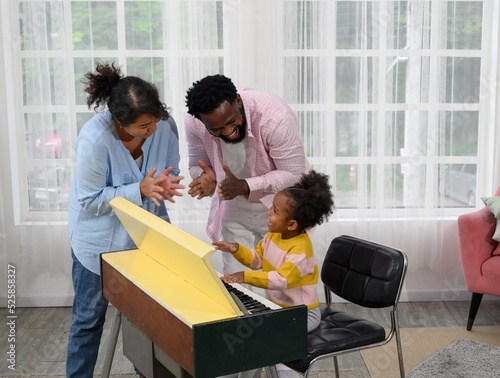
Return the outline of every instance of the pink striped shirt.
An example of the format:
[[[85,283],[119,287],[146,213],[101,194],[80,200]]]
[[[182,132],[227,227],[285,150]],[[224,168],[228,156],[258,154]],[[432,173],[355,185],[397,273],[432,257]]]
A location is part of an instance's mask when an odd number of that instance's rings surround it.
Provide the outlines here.
[[[232,255],[240,262],[254,270],[244,272],[244,283],[266,289],[266,295],[268,299],[284,307],[304,304],[311,308],[317,307],[320,303],[317,294],[318,268],[314,255],[311,240],[306,232],[290,239],[281,239],[281,233],[268,233],[264,239],[260,241],[256,248],[252,250],[240,245],[238,251]],[[263,271],[255,271],[261,269]]]
[[[296,116],[292,110],[282,99],[275,95],[247,88],[239,88],[238,92],[242,99],[247,121],[247,132],[248,144],[247,157],[251,172],[251,177],[246,179],[250,190],[248,201],[260,201],[269,208],[272,204],[274,194],[296,183],[302,174],[310,171],[310,166],[305,155]],[[187,113],[185,120],[186,135],[188,146],[190,175],[194,179],[200,176],[204,171],[198,166],[198,160],[202,160],[213,169],[216,175],[217,182],[223,181],[225,176],[222,166],[223,161],[219,138],[212,135],[208,132],[202,122]],[[224,215],[224,201],[220,202],[216,194],[212,198],[207,226],[207,235],[214,240],[219,240],[222,235],[222,222]]]

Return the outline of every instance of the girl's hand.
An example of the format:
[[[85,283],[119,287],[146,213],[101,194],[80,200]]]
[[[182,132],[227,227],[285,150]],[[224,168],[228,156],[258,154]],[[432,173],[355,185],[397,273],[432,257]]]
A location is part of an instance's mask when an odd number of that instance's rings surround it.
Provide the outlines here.
[[[244,283],[244,273],[242,270],[241,272],[237,272],[232,274],[224,274],[221,278],[224,282],[229,283]]]
[[[170,202],[175,203],[172,196],[176,195],[179,196],[184,195],[175,189],[184,189],[185,186],[177,183],[185,177],[181,176],[170,177],[169,175],[173,169],[172,167],[168,167],[168,168],[161,172],[156,178],[161,180],[158,185],[162,186],[162,193],[165,198]]]
[[[238,251],[239,245],[238,243],[229,243],[221,241],[213,241],[212,244],[213,245],[215,246],[215,249],[220,250],[224,252],[234,253]]]

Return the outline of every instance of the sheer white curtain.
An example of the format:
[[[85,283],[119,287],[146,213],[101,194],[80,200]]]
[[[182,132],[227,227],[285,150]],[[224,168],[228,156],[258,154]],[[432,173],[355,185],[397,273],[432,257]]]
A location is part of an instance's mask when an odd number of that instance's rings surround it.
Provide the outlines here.
[[[66,210],[61,203],[67,194],[65,181],[71,176],[71,151],[68,143],[71,135],[68,102],[67,72],[64,51],[66,47],[63,20],[63,7],[61,2],[23,2],[19,4],[13,2],[2,8],[2,34],[5,77],[1,79],[5,86],[6,108],[2,139],[8,142],[8,155],[2,163],[2,200],[0,210],[3,216],[3,241],[1,258],[9,265],[15,266],[17,285],[17,305],[31,305],[58,304],[61,297],[69,297],[73,292],[68,280],[70,259],[69,245],[66,235]]]

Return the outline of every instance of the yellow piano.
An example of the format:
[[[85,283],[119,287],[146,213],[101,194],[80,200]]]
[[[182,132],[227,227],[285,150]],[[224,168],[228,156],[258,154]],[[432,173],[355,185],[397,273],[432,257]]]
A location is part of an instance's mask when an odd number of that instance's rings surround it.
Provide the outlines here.
[[[214,377],[305,357],[307,350],[307,306],[281,308],[261,297],[253,300],[258,300],[267,308],[247,311],[240,301],[242,287],[234,289],[223,283],[208,259],[216,249],[121,197],[110,201],[113,209],[137,246],[135,250],[106,253],[101,255],[101,277],[103,294],[125,318],[122,327],[124,353],[148,378],[166,376],[166,372],[175,376]]]

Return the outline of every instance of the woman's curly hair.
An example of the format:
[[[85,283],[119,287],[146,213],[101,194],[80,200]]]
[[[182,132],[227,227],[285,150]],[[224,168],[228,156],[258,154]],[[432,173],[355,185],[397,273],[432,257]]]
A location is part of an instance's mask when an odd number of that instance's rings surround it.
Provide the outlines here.
[[[290,215],[290,219],[296,220],[302,230],[308,229],[314,226],[322,223],[327,220],[334,210],[334,205],[333,196],[327,175],[312,170],[308,173],[303,175],[297,184],[284,190],[284,194],[288,197],[287,202],[291,210]]]
[[[200,119],[200,114],[209,114],[220,106],[223,102],[227,101],[232,104],[237,99],[237,90],[231,80],[223,75],[217,74],[218,75],[207,76],[200,80],[194,83],[192,87],[188,89],[186,97],[186,104],[188,109],[188,113],[197,118]]]
[[[120,68],[115,66],[114,63],[108,64],[97,63],[96,68],[97,73],[87,72],[81,82],[87,85],[85,92],[88,93],[87,102],[89,109],[94,105],[94,110],[107,106],[113,116],[123,125],[128,125],[136,121],[141,115],[146,114],[165,120],[169,119],[169,113],[165,104],[160,101],[159,92],[156,86],[140,78],[133,76],[124,76]]]

